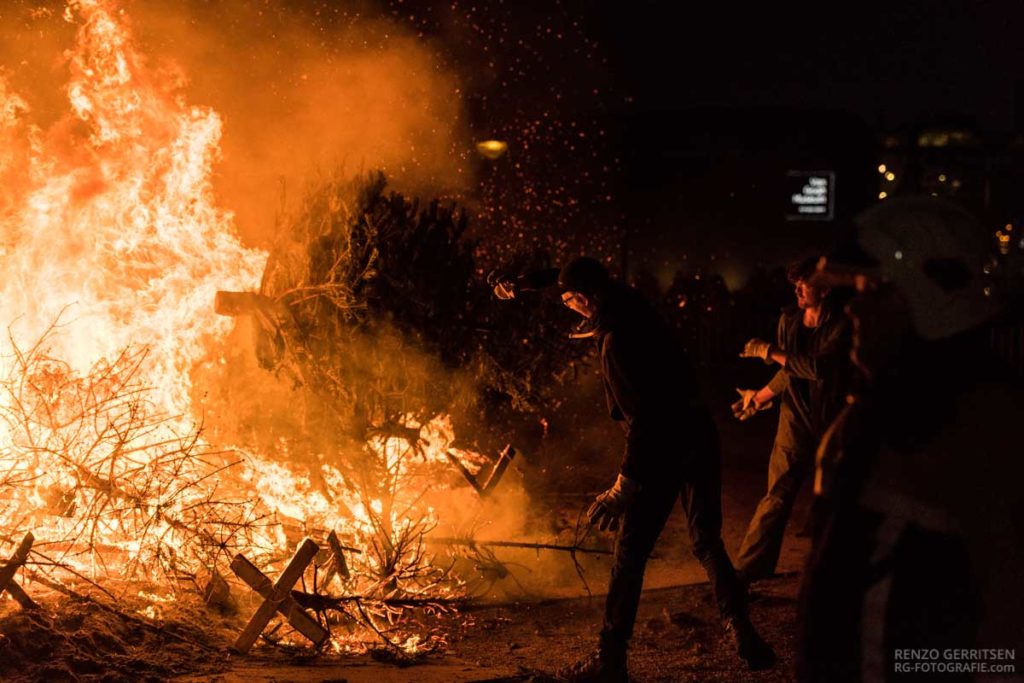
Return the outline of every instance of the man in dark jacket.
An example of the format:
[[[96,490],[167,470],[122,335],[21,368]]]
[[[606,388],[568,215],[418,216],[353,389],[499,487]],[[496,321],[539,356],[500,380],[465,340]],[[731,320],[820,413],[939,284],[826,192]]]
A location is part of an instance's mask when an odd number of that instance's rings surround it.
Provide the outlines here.
[[[725,626],[734,639],[740,655],[752,669],[767,668],[776,661],[773,651],[758,635],[748,618],[744,595],[721,539],[721,490],[718,434],[709,412],[700,397],[695,374],[665,323],[635,290],[611,280],[603,266],[591,258],[576,258],[559,273],[563,303],[589,320],[598,339],[609,413],[626,428],[626,448],[614,487],[598,496],[588,514],[592,522],[604,530],[618,530],[604,621],[597,654],[576,664],[568,674],[571,681],[626,681],[626,652],[636,617],[646,563],[678,497],[687,516],[694,553],[706,570]]]
[[[747,342],[741,357],[756,357],[780,366],[771,381],[758,391],[737,389],[742,398],[733,405],[734,414],[742,421],[770,407],[774,398],[781,396],[779,422],[768,468],[768,490],[757,506],[737,558],[737,571],[744,584],[773,575],[780,553],[786,524],[803,479],[813,467],[815,452],[824,432],[844,403],[848,384],[849,325],[839,306],[829,298],[829,289],[809,284],[818,260],[815,256],[791,266],[787,274],[795,289],[797,306],[783,312],[779,320],[776,344],[755,338]]]

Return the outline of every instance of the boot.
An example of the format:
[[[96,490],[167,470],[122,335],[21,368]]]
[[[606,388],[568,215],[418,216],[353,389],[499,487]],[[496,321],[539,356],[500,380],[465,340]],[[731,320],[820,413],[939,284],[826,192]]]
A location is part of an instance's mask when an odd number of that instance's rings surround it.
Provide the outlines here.
[[[760,636],[747,617],[729,619],[725,624],[726,631],[732,640],[740,658],[746,662],[749,669],[755,671],[771,668],[776,662],[776,656],[772,648]]]
[[[600,650],[579,660],[570,666],[564,668],[558,672],[559,677],[570,683],[629,683],[629,679],[625,655],[611,655]]]

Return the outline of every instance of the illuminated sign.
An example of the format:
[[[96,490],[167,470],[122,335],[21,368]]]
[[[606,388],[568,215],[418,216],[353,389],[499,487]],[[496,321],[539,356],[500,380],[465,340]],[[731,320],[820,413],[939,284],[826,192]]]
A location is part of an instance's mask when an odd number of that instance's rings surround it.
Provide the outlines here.
[[[829,221],[833,219],[835,187],[835,174],[831,171],[788,171],[786,187],[788,196],[786,220],[810,220]]]

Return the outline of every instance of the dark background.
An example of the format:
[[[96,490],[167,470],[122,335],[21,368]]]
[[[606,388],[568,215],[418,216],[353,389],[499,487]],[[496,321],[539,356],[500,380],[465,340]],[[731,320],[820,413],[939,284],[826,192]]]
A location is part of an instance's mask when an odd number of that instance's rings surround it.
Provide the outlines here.
[[[777,3],[754,5],[675,2],[597,3],[593,2],[424,4],[433,20],[424,35],[438,39],[454,65],[466,74],[468,115],[475,130],[502,135],[510,141],[510,154],[482,176],[483,195],[511,229],[556,236],[574,251],[594,250],[587,240],[609,227],[614,237],[596,241],[632,276],[651,274],[664,290],[678,273],[719,273],[731,291],[743,287],[760,267],[773,268],[805,252],[827,248],[842,225],[863,208],[885,197],[921,192],[950,196],[977,210],[991,230],[1023,219],[1018,198],[1024,127],[1024,46],[1020,40],[1024,3],[911,1],[883,3]],[[836,215],[833,221],[786,221],[786,172],[794,170],[832,170],[836,175]],[[548,209],[524,212],[513,188],[524,183],[561,191],[534,193]],[[578,210],[561,210],[564,194],[576,199]]]
[[[635,94],[634,104],[616,112],[625,164],[625,180],[639,259],[653,248],[668,251],[689,247],[704,266],[714,258],[731,289],[744,282],[752,264],[776,262],[801,249],[826,247],[840,224],[880,197],[925,191],[950,196],[979,210],[994,228],[1019,218],[1018,187],[1023,116],[1021,79],[1021,3],[895,2],[886,4],[848,3],[708,7],[689,3],[648,3],[598,11],[595,24],[609,50],[616,85]],[[836,221],[786,222],[784,172],[791,170],[831,169],[837,174]],[[960,132],[957,140],[927,139],[928,131]],[[896,179],[889,182],[877,169],[883,162]]]

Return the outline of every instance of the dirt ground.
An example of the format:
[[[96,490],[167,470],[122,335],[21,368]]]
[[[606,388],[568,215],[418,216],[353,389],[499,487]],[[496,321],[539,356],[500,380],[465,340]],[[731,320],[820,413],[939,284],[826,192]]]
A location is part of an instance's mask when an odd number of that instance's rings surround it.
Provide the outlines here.
[[[262,646],[245,658],[228,654],[227,650],[238,624],[203,611],[164,627],[120,621],[88,604],[61,603],[59,609],[49,605],[33,616],[22,612],[9,600],[0,601],[0,681],[160,681],[240,683],[301,682],[368,683],[502,681],[550,681],[554,671],[593,650],[600,623],[609,559],[601,556],[584,562],[593,597],[588,597],[565,558],[567,582],[556,584],[544,594],[492,606],[478,604],[449,620],[449,648],[408,667],[369,656],[313,657],[307,652],[288,653]],[[791,681],[798,572],[809,546],[802,532],[810,501],[806,490],[794,510],[779,565],[779,577],[756,585],[751,617],[779,655],[779,664],[770,672],[748,673],[723,635],[703,571],[690,552],[684,517],[679,512],[672,517],[649,565],[631,656],[631,672],[638,683],[681,681]],[[734,382],[718,381],[708,393],[723,435],[723,536],[730,554],[735,555],[750,516],[765,488],[766,467],[776,416],[766,415],[739,425],[726,411]],[[604,479],[607,462],[567,461],[549,467],[543,476],[570,483],[547,505],[569,509],[589,497]],[[618,450],[622,433],[608,432],[609,441]],[[523,571],[543,572],[551,562]]]
[[[406,683],[548,681],[559,668],[592,651],[600,625],[608,566],[606,558],[585,564],[594,597],[586,597],[580,586],[560,589],[575,595],[474,611],[459,618],[466,623],[454,625],[448,652],[405,669],[364,656],[339,662],[311,661],[294,664],[280,654],[267,653],[230,663],[228,671],[179,679],[183,682],[215,681],[219,683],[283,683],[287,681],[318,683]],[[636,683],[660,683],[698,681],[792,681],[797,591],[800,571],[810,543],[804,531],[811,497],[806,489],[798,500],[786,536],[776,578],[756,584],[751,607],[752,620],[779,655],[779,662],[770,672],[747,672],[722,633],[703,569],[689,551],[689,542],[682,513],[673,514],[650,562],[630,657],[630,672]],[[709,396],[721,430],[723,449],[723,537],[731,556],[735,556],[751,514],[765,489],[767,460],[776,423],[775,413],[739,424],[726,411],[733,383],[716,381]],[[569,479],[594,473],[578,471],[579,464],[566,463],[567,472],[551,472],[547,475]],[[610,430],[609,439],[621,436]]]
[[[229,671],[178,678],[181,683],[213,682],[218,683],[397,683],[401,682],[450,683],[517,681],[541,683],[556,680],[552,676],[560,667],[590,652],[594,645],[593,633],[601,618],[602,599],[564,599],[474,611],[455,631],[449,652],[405,669],[364,656],[339,660],[296,661],[268,651],[229,664]],[[630,657],[631,674],[637,683],[663,683],[691,681],[740,681],[771,682],[791,680],[797,576],[786,575],[758,584],[752,609],[754,620],[779,654],[779,663],[770,671],[752,673],[746,670],[723,635],[707,584],[645,591]]]

